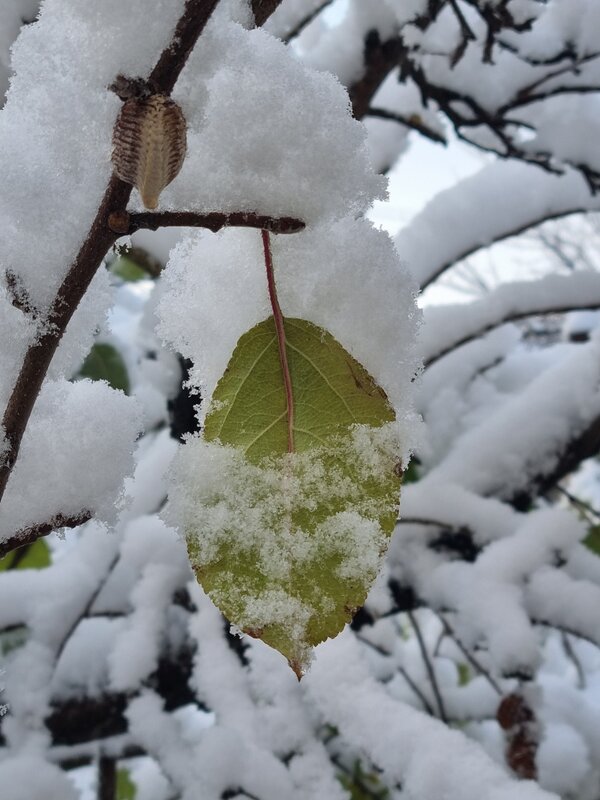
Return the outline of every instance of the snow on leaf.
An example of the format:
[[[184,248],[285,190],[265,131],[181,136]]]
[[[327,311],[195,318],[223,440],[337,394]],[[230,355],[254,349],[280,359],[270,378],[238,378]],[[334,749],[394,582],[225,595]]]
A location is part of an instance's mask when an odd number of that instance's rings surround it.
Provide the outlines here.
[[[312,646],[338,633],[363,603],[377,571],[397,517],[400,477],[398,432],[394,411],[386,396],[366,370],[325,330],[302,319],[284,319],[286,349],[293,394],[293,452],[288,452],[290,419],[274,321],[271,316],[242,336],[215,391],[205,422],[204,438],[187,441],[188,456],[179,461],[178,471],[197,501],[188,504],[183,519],[191,562],[203,587],[232,623],[245,632],[261,639],[285,655],[299,678],[306,668]]]

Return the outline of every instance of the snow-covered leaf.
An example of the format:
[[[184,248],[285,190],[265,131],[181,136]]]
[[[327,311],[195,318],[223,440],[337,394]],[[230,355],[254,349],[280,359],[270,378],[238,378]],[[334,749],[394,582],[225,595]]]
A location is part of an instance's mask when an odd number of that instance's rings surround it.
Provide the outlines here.
[[[203,587],[231,622],[247,633],[260,638],[284,654],[298,676],[305,670],[311,648],[328,637],[335,636],[364,602],[397,517],[400,482],[399,444],[394,412],[386,396],[366,370],[325,330],[302,319],[284,320],[288,362],[293,396],[293,416],[288,409],[274,320],[271,316],[242,336],[215,391],[205,422],[204,440],[191,440],[204,450],[204,468],[200,467],[196,489],[203,509],[201,518],[188,518],[185,526],[191,562]]]

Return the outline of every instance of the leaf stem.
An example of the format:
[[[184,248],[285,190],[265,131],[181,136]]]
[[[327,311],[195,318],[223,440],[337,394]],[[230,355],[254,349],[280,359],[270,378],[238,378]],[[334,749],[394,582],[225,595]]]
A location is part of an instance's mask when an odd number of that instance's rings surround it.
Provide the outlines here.
[[[269,296],[273,313],[279,352],[280,361],[285,389],[286,399],[288,452],[294,452],[294,435],[293,431],[294,419],[294,402],[291,375],[287,356],[284,318],[279,304],[275,281],[269,231],[263,229],[261,232],[263,245]]]

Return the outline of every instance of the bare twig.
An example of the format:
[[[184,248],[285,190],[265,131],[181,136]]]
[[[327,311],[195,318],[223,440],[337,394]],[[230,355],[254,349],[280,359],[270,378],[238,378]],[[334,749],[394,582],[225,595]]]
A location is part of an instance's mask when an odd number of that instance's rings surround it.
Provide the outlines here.
[[[432,663],[419,625],[413,612],[407,611],[407,615],[414,630],[424,663],[426,670],[439,711],[439,716],[441,720],[447,723],[448,720],[442,696]]]
[[[418,115],[414,114],[408,116],[382,108],[376,107],[369,107],[366,113],[367,117],[377,118],[396,122],[417,131],[424,136],[432,141],[447,146],[447,139],[441,134],[423,123],[422,119]]]
[[[213,212],[204,214],[182,211],[180,212],[144,212],[127,215],[127,220],[121,220],[123,224],[127,226],[125,233],[129,234],[141,229],[157,230],[162,227],[201,227],[216,232],[225,227],[246,227],[264,230],[274,234],[287,234],[299,232],[304,229],[305,223],[301,220],[289,217],[271,217],[248,212],[219,213]]]
[[[577,674],[578,684],[578,689],[585,689],[587,684],[584,670],[580,660],[571,642],[567,633],[563,631],[561,634],[561,640],[565,654],[574,666]]]
[[[116,762],[114,758],[103,755],[99,757],[98,768],[98,785],[97,796],[98,800],[116,800],[117,777],[116,766]]]
[[[492,676],[489,671],[485,669],[481,663],[462,643],[444,616],[437,611],[436,614],[440,620],[443,626],[445,631],[452,639],[468,661],[474,668],[477,672],[483,676],[494,690],[500,695],[503,693],[501,688],[497,682]]]
[[[90,594],[79,614],[75,617],[62,639],[56,650],[55,659],[55,664],[57,664],[68,642],[82,620],[88,616],[98,596],[104,587],[120,558],[120,554],[118,551],[111,561],[107,569],[105,574],[103,574]]]
[[[584,511],[592,515],[596,521],[600,521],[600,512],[589,503],[574,495],[562,486],[556,485],[556,490],[565,496],[569,502],[581,512]],[[591,522],[591,521],[588,517],[588,521]]]
[[[299,36],[309,24],[319,16],[323,10],[332,4],[334,0],[323,0],[315,9],[297,22],[286,34],[283,39],[285,43],[289,43]]]
[[[59,514],[54,517],[50,520],[21,530],[14,534],[11,538],[0,543],[0,558],[2,558],[12,551],[23,546],[32,544],[38,539],[62,528],[74,528],[79,526],[90,520],[92,517],[91,513],[83,510],[80,514],[70,517]]]

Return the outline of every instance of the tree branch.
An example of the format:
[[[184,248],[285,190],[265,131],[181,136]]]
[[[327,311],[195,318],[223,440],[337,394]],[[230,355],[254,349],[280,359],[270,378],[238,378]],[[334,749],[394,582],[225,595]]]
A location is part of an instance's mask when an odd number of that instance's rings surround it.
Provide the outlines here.
[[[462,346],[483,336],[498,327],[509,322],[521,320],[533,316],[543,316],[551,314],[562,314],[577,310],[595,310],[600,309],[600,299],[583,304],[579,302],[573,304],[557,302],[555,306],[537,309],[521,310],[505,314],[493,321],[482,325],[477,329],[471,331],[460,338],[456,338],[454,341],[450,340],[447,344],[424,360],[424,367],[428,368],[447,355]]]
[[[434,142],[447,146],[447,139],[441,134],[424,124],[418,115],[405,116],[405,115],[382,108],[376,107],[369,107],[366,113],[367,117],[377,118],[396,122],[417,131],[424,136]]]
[[[149,77],[148,81],[153,90],[166,95],[170,95],[180,74],[184,67],[190,54],[210,17],[218,4],[219,0],[187,0],[184,11],[177,24],[170,43],[160,56]]]
[[[37,342],[29,347],[3,417],[3,426],[8,447],[3,462],[0,466],[0,501],[3,495],[10,475],[17,458],[24,432],[49,366],[70,320],[109,248],[116,242],[117,235],[108,225],[109,215],[125,211],[133,187],[112,175],[93,223],[51,306]],[[173,39],[162,53],[149,78],[154,90],[169,95],[192,49],[219,0],[187,0],[183,14],[176,27]]]
[[[322,2],[311,12],[298,21],[287,33],[282,40],[287,44],[288,44],[300,35],[308,25],[320,15],[322,11],[333,3],[333,0],[322,0]]]
[[[83,524],[92,518],[92,514],[88,511],[83,511],[79,514],[71,517],[69,517],[58,514],[49,521],[20,530],[7,540],[0,543],[0,558],[2,558],[12,551],[18,548],[33,544],[36,540],[51,533],[56,530],[63,528],[74,528]]]
[[[542,496],[549,492],[555,485],[567,475],[577,469],[582,462],[589,458],[596,456],[600,451],[600,416],[597,416],[588,426],[585,430],[567,442],[560,453],[551,470],[542,471],[527,481],[527,485],[519,491],[513,493],[512,497],[507,501],[518,510],[528,510],[533,499],[538,496]]]
[[[435,697],[439,712],[439,716],[442,721],[447,723],[447,716],[443,699],[431,660],[419,625],[413,612],[407,611],[407,615],[414,630],[424,663],[429,680]]]
[[[40,320],[40,335],[27,351],[16,382],[8,402],[2,421],[7,446],[0,467],[0,501],[3,495],[18,455],[22,439],[34,405],[55,352],[71,318],[108,250],[116,241],[118,234],[109,226],[109,218],[125,214],[132,187],[113,175],[110,179],[94,221],[50,308],[46,320]],[[192,49],[203,30],[219,0],[187,0],[183,13],[175,29],[172,39],[160,56],[148,79],[148,83],[153,91],[167,95],[171,93]],[[262,24],[281,0],[253,0],[253,10],[258,24]]]
[[[364,71],[362,77],[350,86],[348,90],[354,116],[360,120],[366,115],[371,101],[378,90],[388,75],[398,65],[403,46],[398,36],[382,42],[378,30],[372,30],[366,35],[364,47]]]
[[[123,233],[130,234],[137,230],[143,229],[156,230],[162,227],[201,227],[216,232],[225,227],[246,227],[260,229],[276,234],[287,234],[299,232],[304,229],[305,225],[303,221],[289,217],[271,217],[248,212],[240,212],[226,213],[212,212],[204,214],[184,211],[180,212],[144,212],[127,215],[127,219],[123,218],[118,221],[126,225],[126,229]]]

